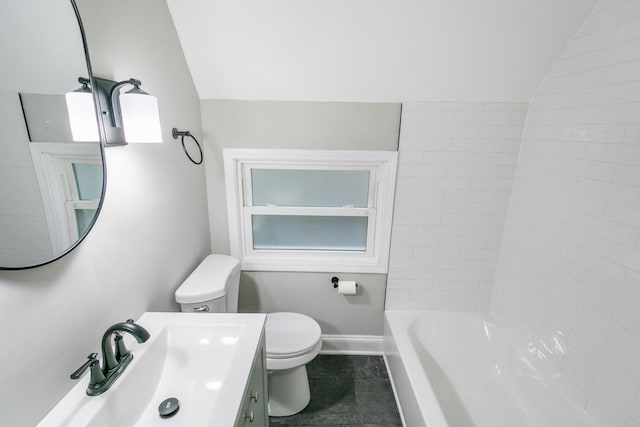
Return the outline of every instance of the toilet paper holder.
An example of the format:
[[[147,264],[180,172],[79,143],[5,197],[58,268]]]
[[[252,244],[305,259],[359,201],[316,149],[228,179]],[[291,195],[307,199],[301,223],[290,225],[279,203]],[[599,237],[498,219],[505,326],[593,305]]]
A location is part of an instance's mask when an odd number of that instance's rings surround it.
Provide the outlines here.
[[[338,288],[338,286],[340,279],[337,277],[335,276],[331,278],[331,281],[333,285],[333,288]],[[356,282],[356,287],[358,287],[358,285]]]

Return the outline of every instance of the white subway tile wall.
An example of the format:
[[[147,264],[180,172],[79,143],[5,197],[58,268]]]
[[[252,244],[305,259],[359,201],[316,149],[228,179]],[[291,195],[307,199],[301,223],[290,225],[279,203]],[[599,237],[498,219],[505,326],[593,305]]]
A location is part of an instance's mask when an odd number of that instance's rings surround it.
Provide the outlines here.
[[[22,259],[45,259],[51,255],[51,244],[42,199],[31,156],[26,128],[18,93],[9,91],[0,91],[0,116],[2,120],[3,130],[0,136],[0,257],[7,265],[20,265]]]
[[[398,173],[387,290],[386,309],[413,309],[475,311],[488,311],[493,283],[528,103],[472,102],[403,103]]]
[[[584,408],[600,425],[610,427],[640,426],[640,0],[603,0],[597,4],[533,98],[527,120],[492,298],[491,311],[510,331],[524,355],[552,381],[556,381],[573,401]]]

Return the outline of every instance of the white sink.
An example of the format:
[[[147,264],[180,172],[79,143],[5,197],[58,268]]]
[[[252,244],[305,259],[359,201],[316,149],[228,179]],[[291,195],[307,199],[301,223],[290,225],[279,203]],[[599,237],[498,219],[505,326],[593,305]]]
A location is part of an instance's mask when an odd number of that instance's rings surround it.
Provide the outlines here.
[[[266,316],[262,314],[221,314],[155,313],[145,313],[136,323],[147,329],[151,336],[147,342],[140,344],[126,334],[126,343],[134,358],[126,370],[104,394],[93,397],[85,395],[89,379],[88,374],[66,395],[40,423],[40,427],[59,426],[69,427],[82,426],[90,427],[161,426],[234,426],[256,350],[261,338]],[[179,411],[172,418],[159,418],[158,409],[161,402],[170,397],[178,398],[180,405]],[[100,345],[101,336],[96,338],[96,348]]]

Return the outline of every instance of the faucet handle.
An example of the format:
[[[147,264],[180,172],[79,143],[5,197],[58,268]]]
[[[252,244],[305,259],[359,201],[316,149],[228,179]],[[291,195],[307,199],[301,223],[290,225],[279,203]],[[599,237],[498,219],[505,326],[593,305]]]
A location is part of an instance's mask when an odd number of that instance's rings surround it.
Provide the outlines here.
[[[124,343],[124,338],[122,334],[118,332],[114,332],[114,338],[115,350],[114,354],[116,361],[120,361],[129,354],[129,350],[126,347]]]
[[[130,354],[129,350],[126,347],[123,339],[123,335],[119,332],[114,332],[114,340],[115,350],[114,354],[116,361],[119,361]],[[135,320],[130,318],[125,321],[125,323],[129,323],[134,324]]]
[[[98,354],[96,353],[91,353],[91,354],[87,356],[87,361],[80,367],[74,372],[70,375],[70,378],[75,380],[81,378],[89,367],[90,367],[92,363],[97,362],[96,358],[97,358]]]

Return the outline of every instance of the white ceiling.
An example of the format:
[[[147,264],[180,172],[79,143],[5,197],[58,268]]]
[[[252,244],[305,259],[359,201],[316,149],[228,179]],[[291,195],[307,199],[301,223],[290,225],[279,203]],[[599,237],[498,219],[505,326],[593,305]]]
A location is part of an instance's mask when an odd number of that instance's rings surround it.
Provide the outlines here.
[[[593,6],[596,0],[167,0],[188,64],[201,99],[344,101],[362,101],[366,102],[424,100],[449,101],[527,101]]]

